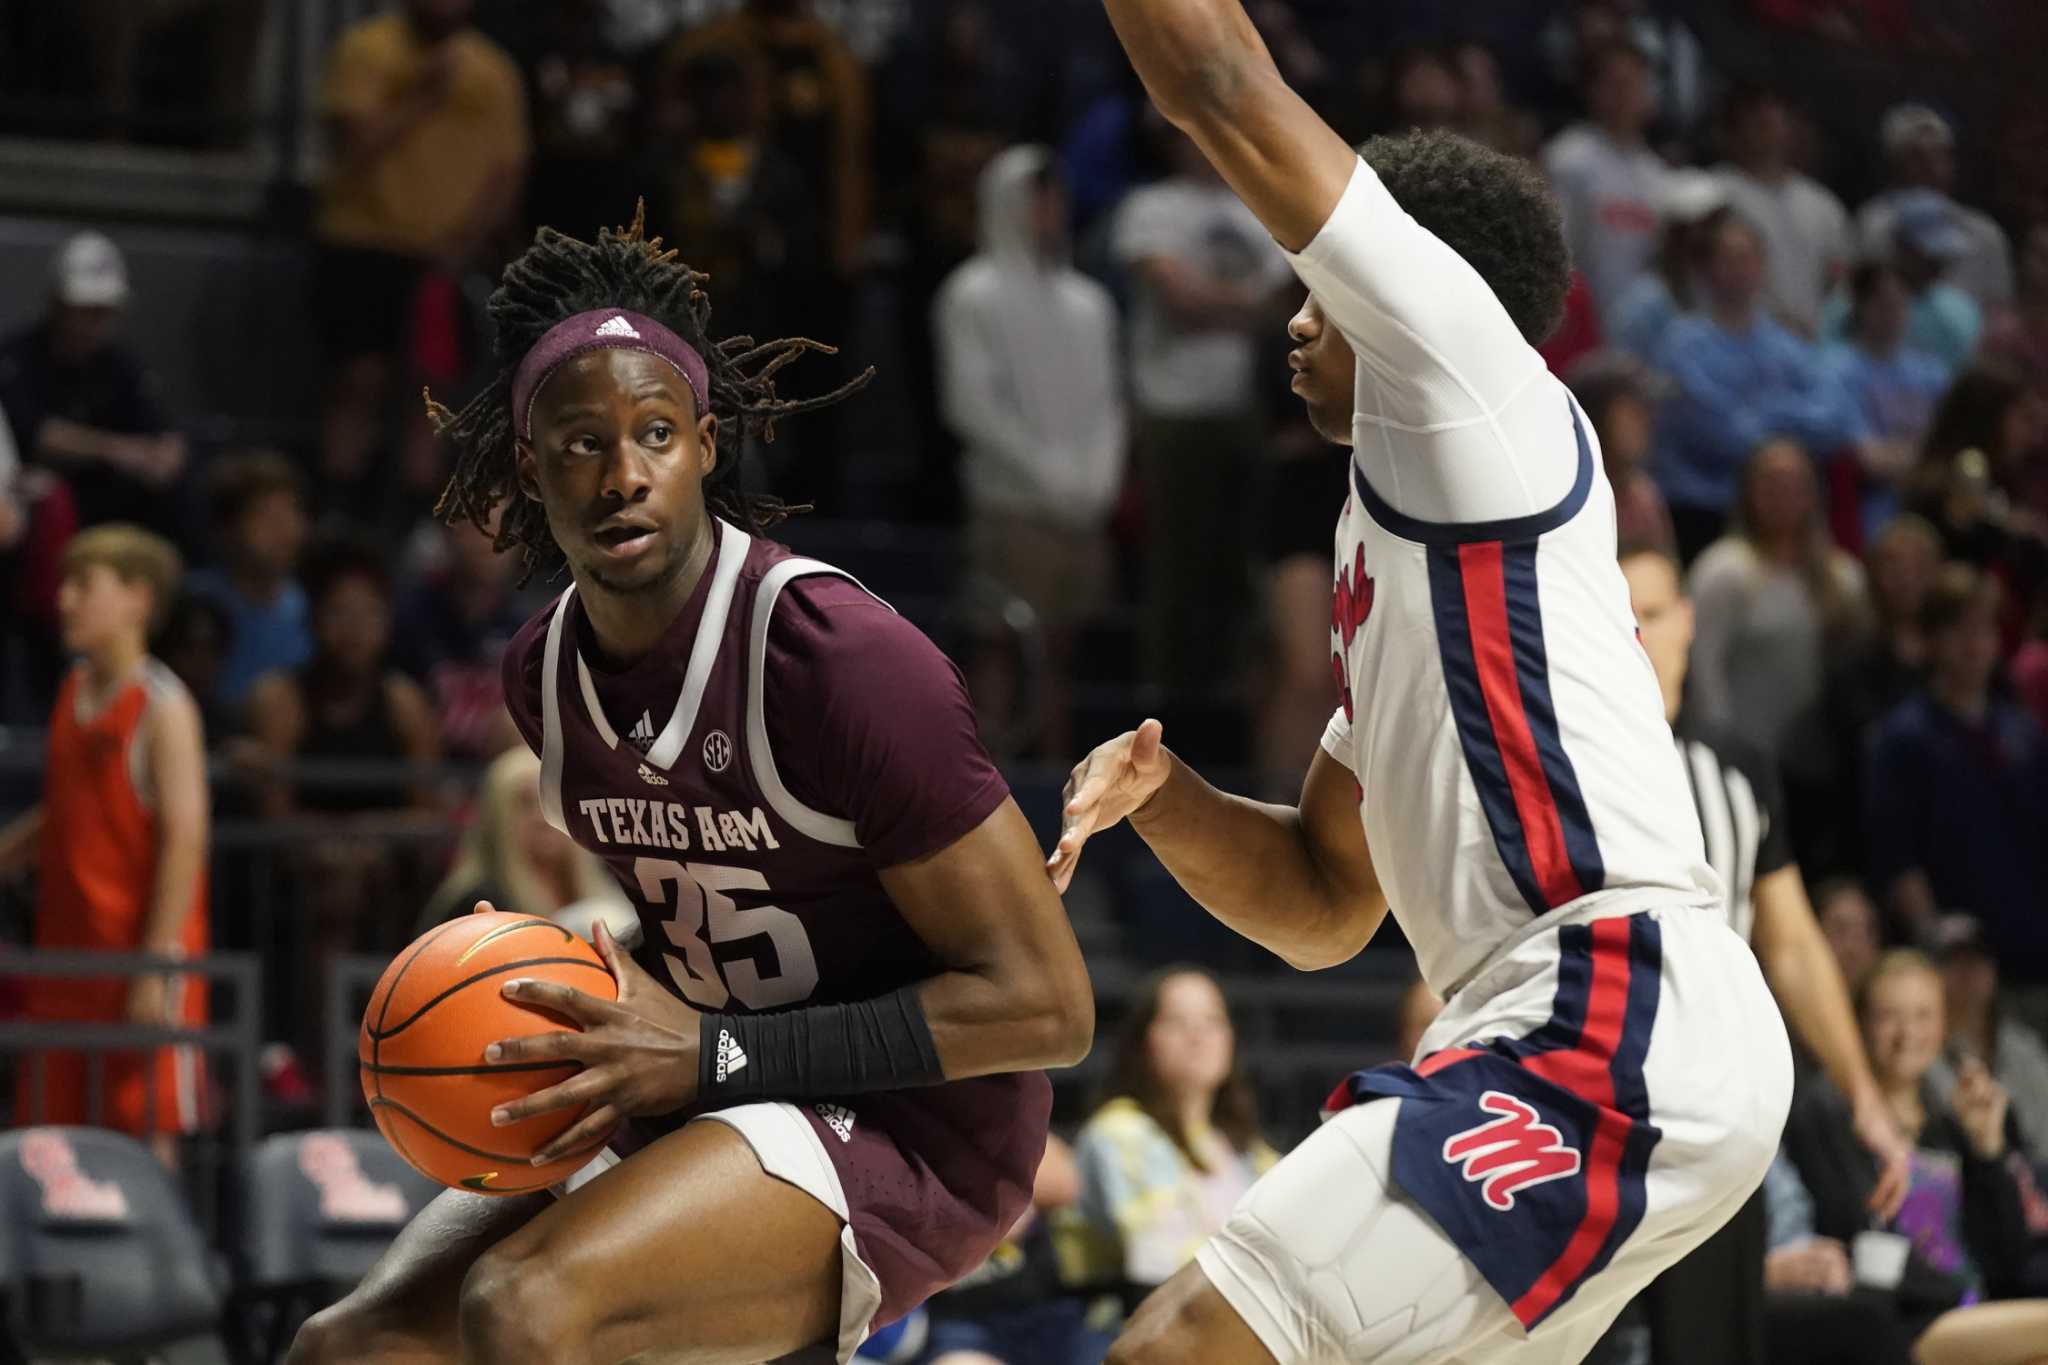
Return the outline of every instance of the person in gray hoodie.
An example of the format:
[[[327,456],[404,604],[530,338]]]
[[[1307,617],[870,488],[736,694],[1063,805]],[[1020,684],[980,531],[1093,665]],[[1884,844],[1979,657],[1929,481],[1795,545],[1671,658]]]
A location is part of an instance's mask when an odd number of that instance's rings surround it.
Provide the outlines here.
[[[961,465],[969,510],[969,564],[985,611],[1019,599],[1029,606],[1046,644],[1046,677],[1029,720],[1040,751],[1061,754],[1070,748],[1069,679],[1075,630],[1104,604],[1112,573],[1106,525],[1124,475],[1127,431],[1115,306],[1109,292],[1071,266],[1065,188],[1051,154],[1041,146],[1011,147],[990,162],[980,179],[980,251],[945,279],[933,306],[941,413],[964,448]],[[971,672],[986,734],[997,736],[1018,701],[1015,657],[991,631]]]

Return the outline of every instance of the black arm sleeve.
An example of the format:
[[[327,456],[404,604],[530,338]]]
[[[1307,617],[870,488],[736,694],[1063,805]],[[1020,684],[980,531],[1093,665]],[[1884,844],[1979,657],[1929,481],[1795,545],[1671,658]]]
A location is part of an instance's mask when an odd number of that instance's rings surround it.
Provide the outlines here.
[[[757,1099],[808,1099],[937,1085],[946,1080],[925,1013],[913,986],[877,999],[837,1005],[823,1005],[755,1015],[709,1014],[702,1016],[700,1042],[700,1098],[724,1103]]]

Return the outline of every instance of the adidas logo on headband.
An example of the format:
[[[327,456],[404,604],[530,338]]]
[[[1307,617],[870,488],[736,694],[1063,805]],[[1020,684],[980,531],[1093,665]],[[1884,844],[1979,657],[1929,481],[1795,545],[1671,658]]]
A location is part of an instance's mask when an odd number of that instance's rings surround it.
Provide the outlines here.
[[[620,337],[640,339],[641,335],[623,315],[615,314],[594,329],[593,335],[599,337]]]

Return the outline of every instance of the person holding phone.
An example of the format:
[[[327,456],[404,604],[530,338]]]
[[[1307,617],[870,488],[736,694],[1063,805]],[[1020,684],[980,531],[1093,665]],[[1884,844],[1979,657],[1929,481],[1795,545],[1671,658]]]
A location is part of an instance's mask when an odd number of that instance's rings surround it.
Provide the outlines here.
[[[1795,1098],[1784,1146],[1814,1203],[1813,1232],[1856,1250],[1853,1259],[1858,1281],[1892,1293],[1900,1316],[1914,1334],[1914,1354],[1920,1365],[2026,1365],[2048,1356],[2048,1299],[2019,1298],[2029,1246],[2022,1196],[2006,1157],[2011,1137],[2008,1093],[1978,1058],[1955,1058],[1957,1080],[1947,1106],[1934,1099],[1927,1076],[1944,1046],[1944,981],[1933,961],[1915,950],[1897,950],[1883,955],[1862,988],[1859,1012],[1872,1065],[1893,1115],[1914,1144],[1909,1191],[1897,1214],[1874,1229],[1862,1195],[1870,1177],[1867,1153],[1856,1143],[1844,1104],[1832,1089],[1816,1085]],[[1902,1269],[1879,1276],[1887,1242],[1865,1235],[1874,1232],[1906,1241]]]

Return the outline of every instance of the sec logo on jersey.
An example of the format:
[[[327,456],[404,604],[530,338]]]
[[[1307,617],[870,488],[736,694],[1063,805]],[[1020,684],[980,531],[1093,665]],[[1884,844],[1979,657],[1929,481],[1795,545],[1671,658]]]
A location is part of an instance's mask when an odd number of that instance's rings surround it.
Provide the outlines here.
[[[703,762],[711,772],[718,773],[725,771],[731,761],[733,749],[729,736],[723,730],[714,730],[706,737],[702,749]]]

